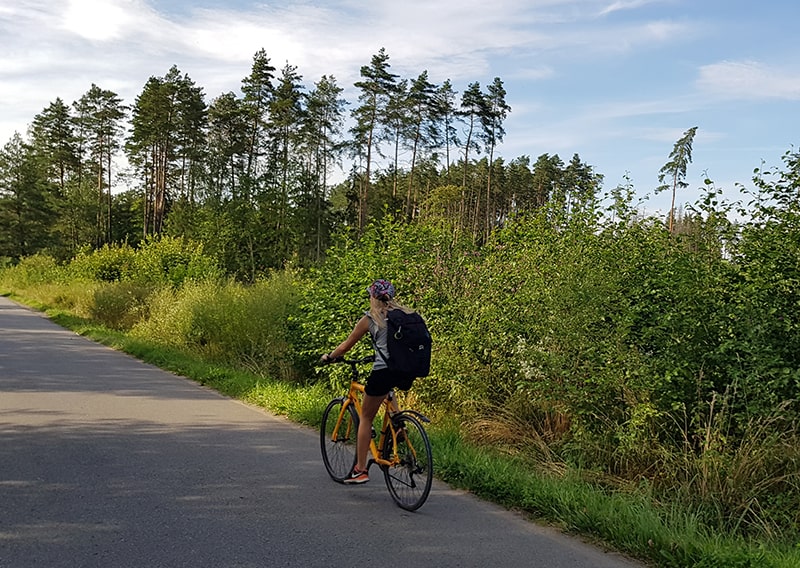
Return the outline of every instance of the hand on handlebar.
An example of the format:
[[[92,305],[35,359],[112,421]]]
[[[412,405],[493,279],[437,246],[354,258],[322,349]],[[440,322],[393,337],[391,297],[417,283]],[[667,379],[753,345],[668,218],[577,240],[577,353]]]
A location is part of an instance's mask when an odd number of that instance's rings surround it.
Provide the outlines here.
[[[351,359],[346,359],[344,355],[335,358],[331,358],[329,352],[321,356],[319,360],[320,364],[324,365],[336,363],[344,363],[352,365],[357,365],[366,363],[370,363],[375,361],[375,355],[370,355],[357,359],[349,360]]]
[[[336,362],[343,360],[343,357],[332,358],[329,353],[325,353],[327,354],[323,354],[320,358],[320,362],[323,364],[328,364]]]

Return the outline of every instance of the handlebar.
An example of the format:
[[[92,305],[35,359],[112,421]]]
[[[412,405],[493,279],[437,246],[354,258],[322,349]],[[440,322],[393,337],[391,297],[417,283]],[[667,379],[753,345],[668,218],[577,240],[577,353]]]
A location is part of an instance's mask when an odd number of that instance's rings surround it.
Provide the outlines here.
[[[323,362],[323,365],[342,363],[347,364],[354,366],[361,364],[370,363],[375,361],[375,355],[370,355],[357,359],[347,359],[343,357],[339,357]]]

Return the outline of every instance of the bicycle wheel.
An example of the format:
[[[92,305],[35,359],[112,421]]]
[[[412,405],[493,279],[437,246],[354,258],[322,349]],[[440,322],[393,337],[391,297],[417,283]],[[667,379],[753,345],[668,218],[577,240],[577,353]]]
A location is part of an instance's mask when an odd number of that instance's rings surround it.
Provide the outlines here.
[[[422,425],[414,416],[401,414],[393,419],[394,428],[397,433],[397,464],[383,468],[386,485],[393,499],[401,508],[412,511],[421,507],[428,497],[432,485],[433,475],[433,462],[431,448],[427,434]],[[395,455],[391,435],[387,435],[384,441],[382,455],[384,459],[394,461]]]
[[[344,405],[346,398],[338,398],[331,401],[324,412],[320,429],[321,452],[326,469],[332,479],[340,483],[349,475],[356,463],[356,444],[358,425],[358,416],[352,404]]]

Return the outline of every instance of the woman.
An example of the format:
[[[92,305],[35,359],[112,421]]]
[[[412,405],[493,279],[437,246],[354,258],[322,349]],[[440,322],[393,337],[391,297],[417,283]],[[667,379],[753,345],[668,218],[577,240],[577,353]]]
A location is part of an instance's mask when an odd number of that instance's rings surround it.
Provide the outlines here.
[[[384,400],[393,388],[408,389],[411,385],[408,379],[389,369],[386,362],[389,357],[387,342],[387,315],[389,311],[399,309],[408,312],[412,312],[395,301],[395,288],[390,282],[380,279],[373,282],[367,290],[369,294],[370,308],[358,322],[347,338],[331,352],[322,356],[321,361],[326,363],[341,357],[355,345],[367,332],[371,333],[373,344],[377,351],[371,373],[366,384],[357,438],[356,451],[357,461],[353,470],[343,483],[358,484],[369,481],[366,461],[371,438],[373,421]]]

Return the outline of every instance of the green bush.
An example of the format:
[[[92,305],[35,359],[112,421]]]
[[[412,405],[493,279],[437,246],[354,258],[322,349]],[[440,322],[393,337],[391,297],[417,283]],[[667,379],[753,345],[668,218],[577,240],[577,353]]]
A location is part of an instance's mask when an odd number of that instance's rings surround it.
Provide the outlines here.
[[[0,271],[0,285],[10,290],[22,290],[40,284],[60,282],[66,282],[63,269],[52,256],[41,254],[22,258],[17,264],[5,268]]]
[[[164,288],[153,294],[149,306],[149,318],[135,326],[133,333],[151,340],[186,349],[211,359],[225,361],[282,379],[297,379],[289,336],[289,321],[296,308],[297,296],[294,274],[285,271],[249,286],[232,281],[208,280],[187,281],[179,288]]]
[[[321,354],[329,351],[345,339],[357,321],[369,307],[366,287],[377,278],[385,278],[393,282],[398,292],[398,301],[421,312],[428,322],[434,341],[431,376],[417,381],[414,391],[430,406],[459,405],[458,394],[470,395],[468,387],[459,388],[470,375],[467,368],[461,366],[457,374],[449,373],[448,363],[458,347],[443,340],[451,318],[450,303],[464,285],[461,276],[451,272],[452,264],[462,263],[465,269],[472,262],[471,245],[459,240],[445,227],[402,223],[387,215],[381,222],[369,226],[361,238],[350,232],[339,233],[322,266],[310,269],[299,285],[299,311],[292,321],[293,342],[297,347],[298,360],[302,363],[301,372],[315,374],[314,365]],[[348,380],[345,369],[338,368],[326,373],[337,389]],[[354,351],[355,355],[372,353],[371,344],[365,339]]]
[[[136,250],[126,244],[121,245],[104,245],[101,249],[91,250],[84,250],[78,253],[69,265],[70,274],[77,279],[104,282],[117,282],[125,280],[131,280],[135,264]]]
[[[135,325],[146,318],[148,314],[148,298],[153,291],[153,287],[127,282],[114,282],[101,286],[95,290],[90,314],[93,319],[112,329],[121,330],[129,330]]]
[[[160,283],[178,285],[187,280],[200,279],[214,279],[223,276],[215,259],[203,253],[203,244],[190,241],[181,238],[161,237],[157,239],[149,239],[143,243],[135,256],[135,261],[129,279],[143,283]]]
[[[69,265],[70,273],[74,278],[106,282],[133,282],[145,285],[178,285],[186,280],[197,279],[213,279],[222,276],[215,259],[203,253],[203,245],[180,238],[161,237],[147,239],[137,250],[127,244],[117,245],[105,245],[99,249],[91,251],[83,251],[77,255]]]

